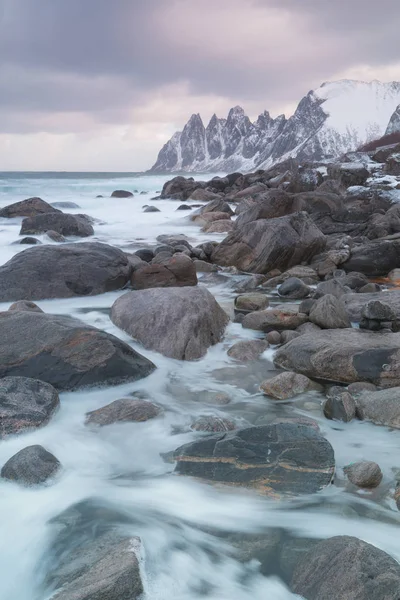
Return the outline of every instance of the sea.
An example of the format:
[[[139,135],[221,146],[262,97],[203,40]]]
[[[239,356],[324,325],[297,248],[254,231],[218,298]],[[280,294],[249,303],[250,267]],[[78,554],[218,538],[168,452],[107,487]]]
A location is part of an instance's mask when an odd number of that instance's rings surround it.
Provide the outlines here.
[[[275,403],[260,394],[254,383],[274,375],[273,350],[268,349],[260,360],[240,368],[227,354],[227,349],[239,339],[256,339],[259,334],[231,322],[223,341],[210,349],[203,359],[189,363],[167,358],[143,348],[115,326],[109,318],[110,308],[123,290],[90,297],[37,301],[38,305],[47,313],[70,315],[121,338],[156,364],[157,370],[148,378],[129,384],[61,393],[61,408],[45,427],[0,441],[0,466],[23,447],[40,443],[60,460],[63,469],[52,485],[31,489],[0,480],[0,600],[50,600],[51,595],[44,584],[52,563],[51,547],[57,532],[57,516],[78,505],[89,507],[86,511],[89,527],[98,527],[99,505],[106,515],[118,515],[126,533],[141,537],[141,567],[146,599],[159,600],[289,600],[295,598],[280,575],[282,547],[293,552],[302,539],[321,539],[337,535],[352,535],[378,546],[400,561],[400,547],[397,536],[400,519],[392,494],[393,481],[399,467],[400,432],[357,421],[347,424],[325,420],[321,410],[322,396],[314,391],[286,403]],[[231,418],[241,427],[279,416],[306,416],[314,418],[335,449],[337,469],[336,484],[313,496],[281,501],[272,500],[247,490],[217,486],[173,474],[174,467],[162,456],[199,435],[190,429],[194,419],[205,414]],[[176,210],[181,202],[155,199],[168,177],[122,173],[0,173],[0,207],[37,195],[47,202],[73,202],[80,207],[63,211],[88,214],[95,219],[93,240],[111,244],[128,252],[157,243],[157,235],[184,233],[194,246],[211,238],[190,222],[186,212]],[[86,413],[132,393],[163,406],[163,416],[144,423],[128,423],[93,429],[84,425]],[[342,467],[361,459],[377,461],[385,475],[382,484],[374,493],[347,489]],[[255,560],[244,560],[232,540],[264,539],[279,532],[281,549],[271,556],[271,572]],[[28,247],[17,244],[21,219],[0,219],[0,265]],[[233,277],[202,275],[199,285],[206,285],[225,309],[232,313],[234,296]],[[212,393],[227,393],[231,403],[220,407],[209,403]],[[120,199],[110,197],[114,189],[132,190],[135,197]],[[155,205],[160,212],[143,213],[145,205]],[[55,243],[43,236],[37,236],[45,244]],[[10,303],[2,303],[0,310],[7,310]],[[213,239],[220,241],[224,235],[213,235]]]

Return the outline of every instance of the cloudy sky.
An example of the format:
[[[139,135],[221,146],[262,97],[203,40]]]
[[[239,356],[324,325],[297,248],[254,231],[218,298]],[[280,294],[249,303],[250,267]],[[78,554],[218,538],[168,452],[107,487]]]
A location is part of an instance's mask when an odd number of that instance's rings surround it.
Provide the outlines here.
[[[400,0],[208,0],[0,0],[0,170],[90,170],[135,171],[149,168],[156,158],[157,152],[174,131],[181,128],[193,112],[200,112],[206,121],[214,112],[224,117],[231,106],[241,104],[252,118],[266,108],[274,116],[283,112],[289,115],[303,95],[325,81],[344,78],[400,80]]]

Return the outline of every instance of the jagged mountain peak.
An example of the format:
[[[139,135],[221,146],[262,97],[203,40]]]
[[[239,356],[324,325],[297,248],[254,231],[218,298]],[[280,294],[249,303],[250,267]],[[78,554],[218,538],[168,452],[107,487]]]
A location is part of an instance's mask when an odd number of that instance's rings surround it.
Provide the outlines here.
[[[338,81],[326,82],[316,89],[309,92],[301,99],[293,116],[288,119],[282,114],[274,120],[266,110],[252,123],[241,106],[236,106],[231,109],[226,119],[220,119],[214,113],[206,129],[199,114],[193,114],[181,134],[175,134],[160,152],[156,163],[151,170],[156,172],[193,171],[215,172],[239,170],[250,171],[256,168],[267,168],[283,160],[294,157],[301,159],[322,161],[332,159],[350,150],[354,150],[364,144],[385,134],[387,128],[400,127],[400,82],[360,81],[349,79],[343,79]]]

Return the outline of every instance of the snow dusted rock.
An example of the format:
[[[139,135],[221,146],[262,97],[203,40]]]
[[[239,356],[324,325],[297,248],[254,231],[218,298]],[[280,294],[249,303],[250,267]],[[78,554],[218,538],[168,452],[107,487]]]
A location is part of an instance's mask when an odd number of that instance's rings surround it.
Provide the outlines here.
[[[400,132],[400,103],[392,115],[385,133],[385,135],[390,135],[394,133]]]
[[[198,114],[192,116],[182,132],[177,132],[161,150],[152,172],[175,172],[180,171],[207,172],[265,169],[294,156],[301,160],[323,160],[342,155],[382,136],[387,128],[391,130],[397,127],[400,117],[396,115],[400,99],[400,82],[381,83],[377,81],[367,82],[348,80],[325,83],[315,91],[310,91],[300,102],[293,116],[287,119],[282,115],[273,120],[266,110],[253,124],[240,107],[231,108],[227,119],[219,119],[214,115],[206,128]]]

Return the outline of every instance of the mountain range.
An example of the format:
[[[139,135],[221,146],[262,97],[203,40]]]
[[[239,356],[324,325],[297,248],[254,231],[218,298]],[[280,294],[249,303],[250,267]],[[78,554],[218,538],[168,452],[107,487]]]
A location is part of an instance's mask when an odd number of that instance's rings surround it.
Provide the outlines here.
[[[240,106],[230,109],[227,119],[219,118],[214,114],[206,128],[200,114],[193,114],[181,132],[175,133],[159,152],[157,160],[149,172],[219,172],[248,171],[268,168],[288,158],[303,160],[324,161],[338,157],[388,133],[400,130],[400,82],[383,83],[378,81],[366,82],[350,80],[323,83],[318,89],[311,91],[300,101],[294,114],[288,119],[283,114],[273,119],[268,111],[263,112],[253,123]]]

